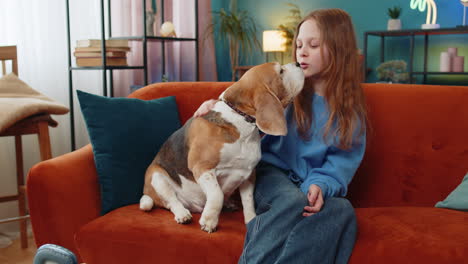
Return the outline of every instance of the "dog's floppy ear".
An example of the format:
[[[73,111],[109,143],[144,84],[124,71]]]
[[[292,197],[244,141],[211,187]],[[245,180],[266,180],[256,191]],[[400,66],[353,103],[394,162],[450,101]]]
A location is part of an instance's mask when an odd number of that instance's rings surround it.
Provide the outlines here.
[[[265,92],[261,93],[256,93],[254,100],[255,100],[256,118],[256,123],[258,128],[265,133],[271,135],[283,135],[283,136],[287,134],[287,129],[286,120],[284,116],[283,108],[281,103],[276,96],[274,96],[269,92]]]

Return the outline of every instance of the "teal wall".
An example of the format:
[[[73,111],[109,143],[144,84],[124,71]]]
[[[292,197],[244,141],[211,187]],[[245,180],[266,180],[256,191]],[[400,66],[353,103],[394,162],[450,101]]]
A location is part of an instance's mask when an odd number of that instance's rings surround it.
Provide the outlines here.
[[[259,0],[238,0],[238,9],[243,9],[248,11],[257,23],[258,31],[257,37],[261,40],[262,30],[276,29],[278,25],[287,22],[289,6],[285,4],[289,2],[294,3],[301,7],[304,15],[315,9],[324,8],[341,8],[348,12],[352,17],[358,41],[359,48],[363,50],[363,36],[366,31],[386,30],[387,22],[387,9],[396,5],[400,6],[404,9],[400,18],[404,29],[418,29],[426,21],[426,14],[409,8],[410,0],[361,0],[357,1],[343,0]],[[464,35],[447,35],[429,36],[429,51],[428,70],[437,71],[439,63],[439,53],[450,46],[455,46],[459,48],[459,55],[465,56],[465,71],[468,71],[468,34]],[[454,27],[462,23],[463,9],[458,0],[436,0],[438,11],[437,21],[443,28]],[[409,36],[399,38],[388,38],[386,42],[385,60],[398,59],[403,59],[408,62],[409,56]],[[231,76],[227,45],[216,39],[216,48],[219,80],[224,81],[230,80]],[[370,37],[368,44],[368,53],[369,67],[375,69],[380,63],[380,37]],[[423,37],[419,36],[416,40],[416,44],[414,64],[415,70],[422,71],[423,57]],[[259,49],[254,55],[247,59],[241,61],[241,65],[253,65],[265,62],[265,54]],[[222,8],[229,9],[230,0],[212,0],[213,11]],[[461,79],[468,85],[468,75],[463,76],[443,76],[449,79]],[[372,74],[368,81],[375,81],[375,76]],[[285,62],[290,60],[285,56]]]

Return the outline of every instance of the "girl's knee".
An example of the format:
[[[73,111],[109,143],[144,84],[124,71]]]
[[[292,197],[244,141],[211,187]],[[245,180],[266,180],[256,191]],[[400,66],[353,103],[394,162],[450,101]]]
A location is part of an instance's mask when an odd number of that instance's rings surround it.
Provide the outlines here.
[[[353,207],[351,203],[350,203],[348,199],[340,197],[331,197],[325,200],[326,203],[335,208],[340,209],[346,210],[353,209]]]
[[[337,214],[350,217],[355,217],[355,212],[354,208],[348,199],[340,197],[329,197],[325,202],[325,208],[329,210],[335,211]]]

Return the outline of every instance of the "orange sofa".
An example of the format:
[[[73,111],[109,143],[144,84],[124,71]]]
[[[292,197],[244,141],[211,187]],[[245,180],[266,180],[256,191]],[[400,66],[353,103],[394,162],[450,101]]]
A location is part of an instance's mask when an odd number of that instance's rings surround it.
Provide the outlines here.
[[[351,184],[348,197],[356,208],[359,230],[358,239],[349,263],[468,263],[468,213],[447,209],[434,208],[435,203],[444,199],[461,181],[468,169],[468,87],[417,85],[362,84],[367,98],[370,126],[365,157]],[[37,245],[52,243],[63,246],[77,253],[80,259],[88,264],[123,263],[236,263],[241,252],[244,238],[245,228],[241,212],[222,213],[218,232],[210,234],[201,231],[198,224],[199,215],[194,215],[194,221],[188,225],[177,225],[169,211],[158,209],[147,213],[139,210],[137,205],[130,205],[100,216],[100,194],[91,146],[89,145],[75,151],[37,164],[30,170],[27,183],[27,189],[32,225]],[[172,95],[176,96],[181,121],[185,122],[204,100],[217,97],[230,83],[217,82],[156,83],[138,90],[129,96],[146,100]]]

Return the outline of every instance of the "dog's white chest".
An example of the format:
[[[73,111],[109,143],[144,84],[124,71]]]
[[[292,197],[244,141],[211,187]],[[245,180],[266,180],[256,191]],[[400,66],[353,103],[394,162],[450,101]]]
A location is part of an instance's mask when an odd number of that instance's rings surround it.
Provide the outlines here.
[[[218,181],[224,193],[229,195],[243,182],[248,179],[248,178],[258,162],[261,156],[260,145],[260,137],[258,132],[243,140],[239,140],[234,143],[225,143],[221,151],[220,161],[215,171]]]
[[[247,138],[240,139],[233,143],[225,143],[221,150],[220,161],[219,166],[218,164],[217,169],[234,169],[251,171],[259,161],[261,153],[260,152],[260,137],[257,131]]]
[[[220,157],[220,161],[215,170],[218,181],[225,194],[230,194],[244,181],[248,178],[260,159],[261,155],[260,142],[260,137],[259,132],[255,125],[244,121],[242,117],[236,114],[233,114],[231,109],[219,109],[224,119],[235,125],[241,136],[233,143],[225,143],[221,150]],[[243,120],[239,120],[240,117]]]

